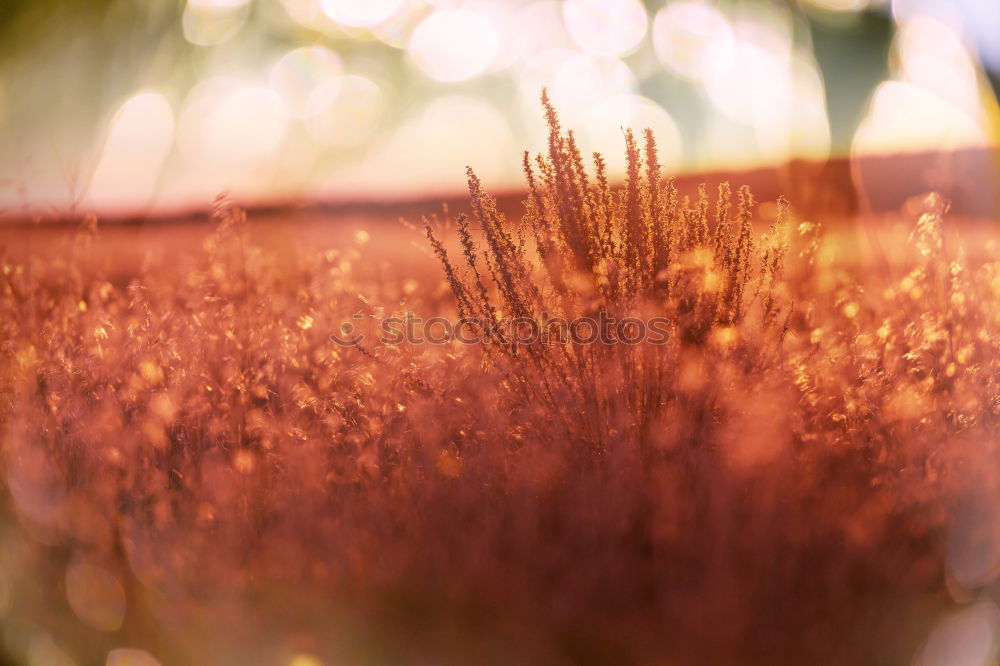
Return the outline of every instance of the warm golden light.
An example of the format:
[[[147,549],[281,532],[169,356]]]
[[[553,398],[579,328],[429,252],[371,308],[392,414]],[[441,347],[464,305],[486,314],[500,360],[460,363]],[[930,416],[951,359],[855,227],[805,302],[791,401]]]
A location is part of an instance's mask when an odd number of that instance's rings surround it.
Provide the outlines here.
[[[855,135],[852,151],[856,156],[932,150],[951,150],[990,145],[987,136],[980,124],[959,107],[920,87],[907,83],[891,81],[880,85],[876,92],[868,114]]]
[[[967,49],[954,28],[926,14],[915,14],[911,18],[903,19],[895,42],[896,62],[894,79],[881,84],[876,91],[868,113],[855,134],[852,152],[855,156],[928,150],[947,151],[991,145],[987,121],[982,103],[977,71]]]
[[[0,666],[748,665],[1000,666],[1000,0],[5,0],[0,18]]]

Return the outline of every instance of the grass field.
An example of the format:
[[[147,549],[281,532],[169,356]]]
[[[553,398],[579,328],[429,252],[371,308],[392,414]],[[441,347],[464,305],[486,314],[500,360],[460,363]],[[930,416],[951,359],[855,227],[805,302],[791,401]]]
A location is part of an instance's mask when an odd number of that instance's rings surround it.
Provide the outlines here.
[[[549,153],[531,166],[522,212],[505,217],[471,174],[468,206],[424,222],[380,217],[248,219],[234,203],[220,199],[210,224],[105,228],[88,218],[76,229],[5,230],[0,293],[0,416],[5,505],[0,548],[0,602],[8,660],[31,664],[489,664],[986,664],[998,654],[1000,619],[991,591],[1000,561],[998,344],[1000,274],[995,229],[950,216],[940,197],[920,197],[891,219],[801,219],[793,199],[755,203],[747,191],[677,191],[661,176],[652,137],[629,137],[629,179],[615,188],[584,163],[551,113]],[[329,337],[349,321],[363,328],[409,311],[423,318],[469,316],[480,335],[499,318],[663,317],[670,323],[667,341],[518,343],[516,327],[478,343],[337,345]]]

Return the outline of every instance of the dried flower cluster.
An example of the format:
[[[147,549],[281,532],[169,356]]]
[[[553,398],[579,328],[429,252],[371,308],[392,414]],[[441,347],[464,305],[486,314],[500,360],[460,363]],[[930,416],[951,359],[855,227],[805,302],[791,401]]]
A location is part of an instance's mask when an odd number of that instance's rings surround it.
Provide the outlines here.
[[[473,218],[460,214],[456,224],[464,265],[456,265],[426,219],[425,229],[454,295],[459,316],[489,322],[504,316],[543,322],[602,313],[613,322],[659,314],[669,314],[684,345],[653,350],[647,345],[531,345],[521,349],[513,337],[495,336],[496,349],[514,363],[516,389],[544,404],[547,419],[563,420],[565,437],[588,440],[599,452],[621,444],[622,436],[644,444],[662,433],[657,416],[671,404],[664,392],[680,361],[678,349],[702,350],[715,337],[732,338],[736,326],[753,317],[753,330],[763,345],[778,348],[791,307],[781,303],[781,279],[787,232],[787,201],[779,198],[776,221],[758,249],[752,224],[754,201],[748,187],[740,188],[736,219],[730,219],[731,191],[728,182],[720,185],[713,217],[705,186],[699,188],[697,200],[681,199],[672,179],[663,184],[653,132],[646,130],[643,154],[631,129],[625,132],[627,174],[624,188],[611,191],[602,155],[593,154],[596,177],[591,181],[572,131],[563,136],[556,112],[543,92],[549,131],[547,156],[524,154],[523,167],[530,192],[521,226],[513,230],[470,168],[468,175]],[[483,248],[473,237],[472,222],[482,231]],[[782,307],[785,319],[776,321]]]

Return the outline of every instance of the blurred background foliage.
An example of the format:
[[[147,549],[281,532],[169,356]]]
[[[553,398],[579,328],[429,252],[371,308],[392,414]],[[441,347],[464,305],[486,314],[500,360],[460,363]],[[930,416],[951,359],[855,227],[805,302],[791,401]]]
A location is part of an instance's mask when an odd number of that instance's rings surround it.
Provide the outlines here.
[[[992,145],[996,136],[997,46],[986,36],[1000,34],[1000,4],[992,0],[675,0],[640,3],[636,0],[95,0],[5,0],[0,6],[0,203],[7,212],[87,206],[110,210],[169,209],[201,204],[222,188],[250,200],[402,197],[452,191],[462,186],[462,167],[470,162],[499,188],[518,184],[518,150],[540,148],[542,137],[536,94],[547,84],[568,124],[580,130],[584,147],[619,153],[620,125],[651,124],[675,160],[668,167],[688,171],[781,163],[797,157],[816,161],[855,153],[878,86],[895,78],[943,100],[945,105],[909,125],[931,127],[922,146],[905,133],[872,150]],[[886,108],[925,108],[921,96],[890,88]],[[941,25],[953,35],[955,44],[939,49]],[[955,103],[954,80],[975,102]],[[915,24],[913,46],[899,34]],[[434,164],[416,154],[434,152]]]

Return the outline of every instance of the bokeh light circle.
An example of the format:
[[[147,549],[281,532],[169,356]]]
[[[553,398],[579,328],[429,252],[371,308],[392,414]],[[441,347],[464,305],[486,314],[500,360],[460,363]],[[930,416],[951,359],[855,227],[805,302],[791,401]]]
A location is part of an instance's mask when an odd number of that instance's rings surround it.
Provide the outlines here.
[[[317,0],[279,0],[281,5],[288,16],[293,21],[301,26],[313,31],[324,32],[336,29],[336,25],[324,11]]]
[[[773,117],[789,107],[791,100],[791,84],[788,63],[777,54],[748,41],[737,41],[734,46],[734,53],[727,66],[712,67],[711,74],[701,83],[704,93],[718,112],[737,122],[752,125],[769,116]]]
[[[512,62],[524,63],[545,50],[566,49],[571,46],[562,16],[562,7],[558,0],[541,0],[522,7],[512,19],[514,29],[511,35],[511,42],[508,46],[512,54]]]
[[[79,666],[78,662],[66,651],[56,644],[51,636],[43,632],[35,632],[28,639],[24,666]]]
[[[255,160],[268,158],[280,148],[287,126],[285,104],[274,91],[261,87],[248,87],[239,89],[221,100],[207,121],[205,135],[206,145],[212,150],[242,159]]]
[[[106,666],[160,666],[160,662],[151,655],[143,650],[132,648],[117,648],[110,651],[106,660]]]
[[[654,20],[652,31],[654,50],[660,62],[674,73],[689,80],[700,80],[709,75],[712,68],[729,67],[734,56],[734,39],[732,29],[726,17],[711,5],[694,2],[671,2],[658,12]]]
[[[186,40],[192,44],[200,46],[213,46],[227,42],[240,32],[249,15],[249,0],[189,0],[185,7],[181,20],[182,29]]]
[[[87,562],[74,562],[69,565],[66,574],[66,594],[70,606],[79,619],[91,628],[101,631],[114,631],[121,627],[126,611],[126,601],[124,589],[116,577],[107,570]]]
[[[110,130],[97,167],[91,180],[88,196],[91,203],[106,208],[136,208],[145,205],[151,198],[164,162],[173,144],[175,127],[173,109],[162,93],[144,92],[132,96],[122,104],[111,121]]]
[[[635,51],[644,37],[648,26],[648,15],[643,5],[637,0],[567,0],[563,5],[563,16],[568,33],[578,48],[588,52],[605,55],[620,56]]]
[[[988,7],[996,4],[989,0],[983,2],[979,0],[961,0],[957,2],[944,0],[891,0],[891,8],[892,16],[898,24],[917,17],[931,17],[943,22],[957,29],[963,25],[963,11],[968,11],[978,6]]]
[[[324,13],[333,21],[344,26],[353,27],[372,27],[392,17],[402,6],[404,0],[321,0],[320,5]]]
[[[656,138],[663,166],[667,171],[676,170],[683,162],[683,143],[680,131],[676,123],[667,111],[653,100],[640,95],[629,94],[613,96],[595,105],[589,112],[583,136],[583,147],[586,153],[597,151],[605,156],[610,174],[621,175],[625,167],[623,129],[632,129],[638,141],[642,143],[644,129],[651,129]]]
[[[856,131],[852,146],[852,157],[871,155],[908,153],[926,151],[952,151],[989,145],[988,137],[979,123],[959,107],[918,86],[898,81],[888,81],[879,85],[873,98],[869,112]]]
[[[414,0],[406,3],[395,13],[387,19],[370,28],[371,34],[382,43],[397,49],[404,49],[415,27],[426,17],[428,10],[426,5]]]
[[[475,77],[488,69],[496,56],[500,47],[500,37],[493,23],[482,13],[468,9],[460,8],[434,12],[418,25],[411,36],[408,46],[409,56],[419,69],[430,78],[445,82],[455,82]]]
[[[949,615],[942,619],[934,628],[914,662],[914,666],[985,666],[996,663],[998,652],[998,633],[1000,633],[1000,610],[990,601],[983,601]]]
[[[853,13],[863,11],[869,8],[872,4],[872,0],[805,0],[806,4],[817,9],[833,12]]]
[[[517,70],[516,79],[528,130],[536,133],[538,138],[543,138],[545,133],[540,102],[540,93],[543,87],[548,89],[549,96],[567,127],[572,128],[585,122],[587,115],[595,104],[614,96],[634,93],[638,87],[638,80],[629,67],[616,57],[589,54],[567,49],[550,49],[538,54]]]
[[[369,79],[358,75],[345,75],[326,80],[312,92],[306,106],[306,128],[314,140],[328,147],[347,148],[356,146],[367,140],[377,128],[384,114],[385,98],[378,85]]]
[[[466,165],[471,165],[482,179],[497,188],[511,187],[518,183],[518,173],[511,170],[509,156],[517,150],[506,119],[495,107],[473,97],[461,95],[449,95],[435,99],[392,132],[358,163],[347,165],[330,178],[327,194],[339,196],[385,196],[385,182],[393,182],[393,196],[426,196],[430,193],[446,191],[455,173],[464,173]]]
[[[638,84],[636,77],[625,63],[613,57],[580,54],[576,54],[562,61],[554,73],[550,94],[557,107],[567,109],[578,106],[588,107],[609,97],[633,92]]]
[[[959,35],[949,26],[936,19],[925,16],[917,16],[902,23],[896,36],[896,44],[901,80],[919,86],[962,108],[971,115],[977,114],[980,106],[976,66],[969,51]]]
[[[291,114],[297,117],[306,116],[306,109],[309,98],[322,83],[341,74],[342,66],[340,57],[331,50],[321,46],[309,46],[292,50],[281,58],[272,68],[269,79],[270,86],[283,96]]]
[[[227,190],[237,195],[247,192],[259,193],[274,185],[275,173],[279,166],[276,160],[284,147],[291,128],[287,105],[277,91],[256,82],[224,77],[215,77],[201,82],[189,93],[179,118],[177,134],[178,151],[181,161],[177,182],[206,198],[214,196],[221,190]]]

